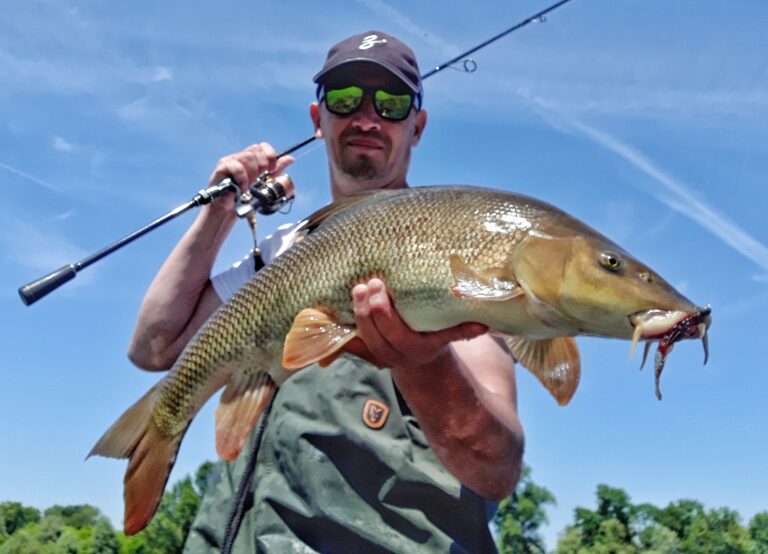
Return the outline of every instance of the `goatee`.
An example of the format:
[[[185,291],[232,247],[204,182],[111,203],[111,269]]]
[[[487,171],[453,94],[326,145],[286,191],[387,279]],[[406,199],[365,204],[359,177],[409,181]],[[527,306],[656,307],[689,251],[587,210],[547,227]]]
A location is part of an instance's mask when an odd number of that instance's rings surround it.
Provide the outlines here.
[[[340,167],[343,172],[352,177],[366,179],[373,179],[383,175],[383,167],[377,166],[369,156],[363,155],[355,156],[351,160],[349,156],[342,155]]]

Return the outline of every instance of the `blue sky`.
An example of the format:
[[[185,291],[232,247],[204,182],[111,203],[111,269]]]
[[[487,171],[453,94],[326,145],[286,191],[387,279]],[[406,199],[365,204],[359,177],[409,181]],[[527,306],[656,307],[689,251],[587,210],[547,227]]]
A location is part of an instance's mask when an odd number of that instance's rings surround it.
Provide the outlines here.
[[[660,504],[693,497],[711,508],[728,505],[747,518],[768,508],[765,338],[768,333],[768,222],[768,69],[765,2],[676,1],[573,0],[540,24],[531,25],[474,55],[479,70],[470,75],[449,68],[425,82],[429,124],[413,160],[411,184],[469,183],[518,191],[550,201],[599,229],[659,272],[695,302],[713,305],[710,363],[705,367],[700,343],[679,343],[662,378],[663,402],[654,399],[652,371],[638,372],[639,355],[628,361],[628,342],[580,338],[584,376],[571,405],[560,409],[524,368],[518,371],[520,412],[527,434],[526,460],[536,481],[557,495],[546,536],[551,547],[577,505],[592,506],[597,483],[625,488],[635,501]],[[264,139],[282,150],[312,133],[307,107],[314,93],[311,81],[332,42],[368,28],[390,31],[414,47],[424,72],[548,5],[541,1],[440,3],[389,1],[116,3],[11,0],[0,23],[0,274],[3,440],[0,449],[0,500],[16,500],[43,508],[55,503],[91,503],[121,523],[123,462],[83,458],[103,431],[159,377],[132,367],[125,354],[139,304],[153,275],[194,216],[186,215],[101,262],[32,307],[23,307],[15,291],[20,285],[93,252],[182,203],[204,186],[217,158]],[[328,202],[326,157],[322,146],[305,148],[289,171],[299,189],[291,214],[260,218],[261,235]],[[213,401],[196,419],[183,443],[172,481],[213,457]],[[249,249],[249,232],[243,223],[225,244],[216,269],[223,269]]]

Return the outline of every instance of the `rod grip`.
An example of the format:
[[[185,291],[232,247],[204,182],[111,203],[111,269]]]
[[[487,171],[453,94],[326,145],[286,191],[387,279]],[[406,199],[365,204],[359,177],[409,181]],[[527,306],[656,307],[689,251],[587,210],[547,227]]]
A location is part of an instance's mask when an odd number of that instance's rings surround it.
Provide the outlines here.
[[[70,264],[63,267],[51,273],[20,287],[18,291],[22,301],[26,305],[30,305],[76,276],[77,271],[74,266]]]

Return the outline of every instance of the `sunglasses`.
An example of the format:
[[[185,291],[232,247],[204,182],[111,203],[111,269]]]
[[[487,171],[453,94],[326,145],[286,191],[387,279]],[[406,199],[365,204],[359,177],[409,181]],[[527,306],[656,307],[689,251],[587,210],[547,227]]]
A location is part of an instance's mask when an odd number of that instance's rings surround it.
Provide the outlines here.
[[[372,97],[375,111],[382,118],[393,121],[401,121],[407,118],[415,101],[415,95],[409,92],[398,94],[391,93],[379,88],[374,88],[355,86],[348,86],[344,87],[325,87],[323,98],[327,108],[332,113],[342,116],[353,114],[361,108],[365,96]]]

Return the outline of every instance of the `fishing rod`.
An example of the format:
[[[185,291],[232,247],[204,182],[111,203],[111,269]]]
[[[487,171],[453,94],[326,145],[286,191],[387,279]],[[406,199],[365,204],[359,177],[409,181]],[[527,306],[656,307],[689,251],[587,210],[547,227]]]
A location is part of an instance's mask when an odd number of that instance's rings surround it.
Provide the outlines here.
[[[23,303],[28,306],[40,299],[75,277],[77,273],[108,255],[191,209],[208,204],[223,196],[241,191],[234,179],[228,177],[198,192],[192,199],[145,226],[127,235],[99,251],[77,262],[71,263],[20,287],[18,291]],[[292,183],[286,175],[274,177],[265,171],[250,187],[248,191],[237,198],[236,205],[237,216],[247,217],[253,226],[255,213],[270,214],[277,211],[294,197],[294,189]],[[548,14],[572,0],[561,0],[553,4],[451,59],[436,66],[421,76],[422,81],[463,60],[463,70],[468,73],[474,72],[478,66],[475,61],[467,57],[494,42],[534,22],[545,22]],[[313,135],[299,142],[277,155],[277,159],[289,155],[314,141],[317,137]]]

